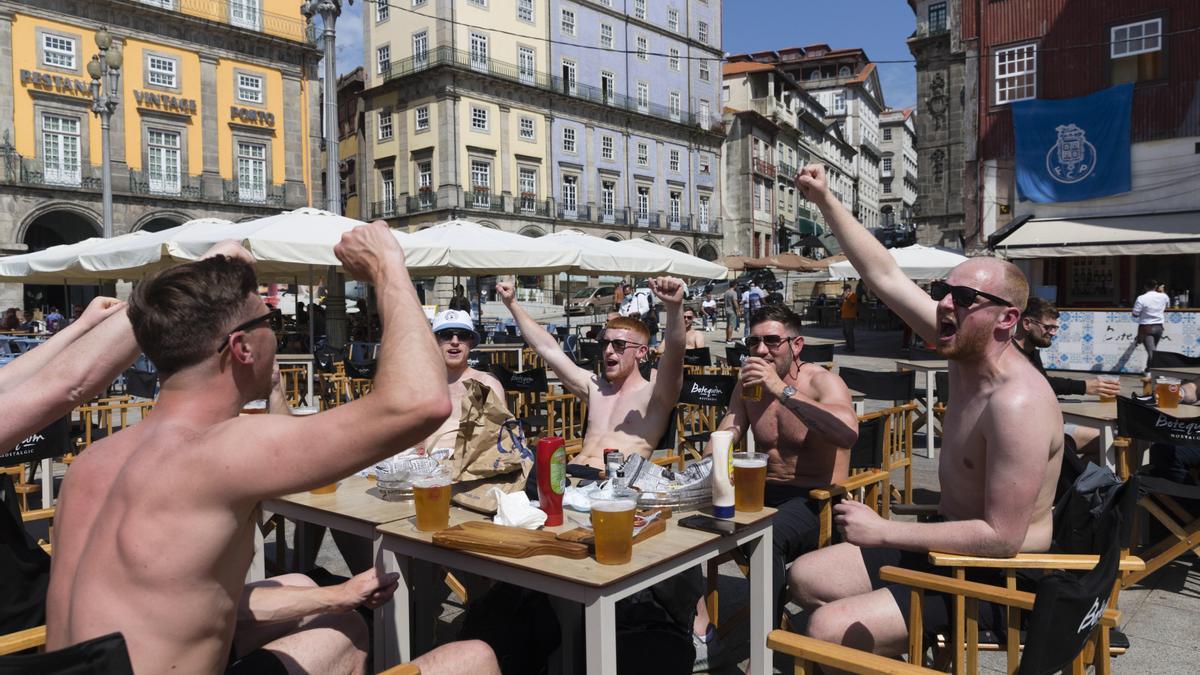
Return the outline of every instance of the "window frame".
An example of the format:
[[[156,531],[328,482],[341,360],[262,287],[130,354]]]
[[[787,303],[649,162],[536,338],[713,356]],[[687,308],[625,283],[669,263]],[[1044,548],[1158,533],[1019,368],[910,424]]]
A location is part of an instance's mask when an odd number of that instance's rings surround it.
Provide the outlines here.
[[[383,216],[390,216],[395,214],[395,201],[396,197],[395,184],[395,167],[384,167],[379,169],[380,187],[380,200],[383,204]]]
[[[378,110],[377,123],[377,132],[376,136],[377,142],[383,142],[391,140],[394,136],[394,113],[389,109]]]
[[[670,148],[668,155],[668,170],[674,173],[679,173],[681,170],[681,151],[677,148]]]
[[[536,24],[536,12],[534,0],[517,0],[516,12],[517,18],[520,21],[531,24]],[[522,16],[523,10],[527,10],[528,18]]]
[[[1112,61],[1156,52],[1165,51],[1163,43],[1163,20],[1161,16],[1112,26],[1109,31],[1110,43],[1109,56]],[[1127,51],[1121,54],[1116,53],[1118,43],[1127,43],[1137,40],[1144,44],[1150,37],[1155,39],[1157,46],[1151,49],[1141,48],[1135,51]],[[1136,38],[1128,37],[1128,29],[1135,27],[1144,27],[1155,24],[1158,31],[1152,35],[1146,35],[1144,31],[1140,37]],[[1125,39],[1118,41],[1117,30],[1126,29],[1127,35]]]
[[[560,146],[563,152],[574,154],[578,154],[578,135],[574,127],[568,126],[563,126],[560,135]]]
[[[649,41],[647,36],[643,35],[638,35],[635,40],[636,48],[636,55],[639,61],[647,62],[649,58]]]
[[[699,20],[697,26],[697,41],[705,45],[709,44],[709,25],[707,21]]]
[[[143,85],[148,88],[178,92],[180,88],[180,65],[178,57],[168,55],[148,50],[144,50],[144,64]],[[153,68],[152,64],[155,59],[171,65],[171,84],[152,82],[151,75],[164,72],[160,69]]]
[[[711,81],[711,70],[707,60],[702,58],[698,63],[698,76],[701,81]]]
[[[270,143],[266,140],[250,140],[238,138],[234,140],[234,152],[235,176],[238,187],[238,197],[239,201],[250,203],[266,203],[269,192],[270,178],[269,170],[270,154]],[[248,187],[243,185],[242,176],[242,161],[260,163],[262,167],[262,199],[251,193],[250,188],[258,187],[253,185]],[[257,156],[243,153],[243,148],[257,147],[262,149],[262,156]]]
[[[154,126],[144,126],[145,164],[145,176],[148,188],[152,194],[169,195],[180,195],[182,191],[186,144],[184,130],[177,128],[166,127],[156,122]],[[172,182],[165,190],[161,181],[157,190],[155,184],[156,180],[151,170],[155,149],[164,151],[163,156],[173,150],[175,157],[175,171]],[[176,145],[152,142],[155,134],[174,137]]]
[[[535,118],[525,115],[518,115],[518,139],[523,141],[536,142],[536,128],[537,126]],[[529,135],[527,136],[524,134],[526,121],[528,123]]]
[[[577,26],[576,15],[573,9],[562,7],[560,10],[560,32],[564,35],[575,37],[577,34]]]
[[[678,34],[680,31],[680,15],[678,9],[674,8],[668,8],[667,13],[667,26],[670,31]]]
[[[234,71],[235,85],[235,97],[238,102],[260,106],[265,106],[267,103],[266,90],[266,78],[265,74],[251,72],[238,69]],[[257,80],[258,84],[256,90],[258,95],[256,100],[243,97],[243,92],[255,90],[254,88],[246,87],[247,83],[242,78]]]
[[[600,46],[605,49],[615,49],[615,35],[613,27],[611,24],[601,23],[600,28]]]
[[[676,47],[670,47],[668,61],[670,70],[677,72],[681,70],[681,55],[680,50]]]
[[[379,24],[388,21],[390,17],[390,6],[386,0],[381,0],[375,3],[375,24]]]
[[[1036,98],[1038,89],[1038,58],[1039,44],[1035,41],[1030,41],[999,48],[992,52],[992,66],[991,70],[992,82],[992,106],[1003,106],[1015,102]],[[1028,86],[1033,90],[1030,95],[1017,98],[1001,98],[1001,82],[1013,78],[1027,75],[1031,72],[1033,79],[1032,85],[1020,85],[1023,88]],[[1032,71],[1008,72],[1001,78],[1000,72],[1002,55],[1015,54],[1028,49],[1032,51],[1028,59],[1032,61]],[[1011,89],[1016,91],[1016,85]]]
[[[376,75],[386,77],[390,72],[391,55],[390,52],[390,42],[376,47],[376,63]],[[382,55],[387,58],[381,58]]]
[[[472,103],[469,107],[470,121],[470,128],[472,132],[486,133],[490,132],[490,110],[485,106]],[[482,127],[477,124],[482,119]],[[477,113],[483,113],[478,116]]]
[[[601,159],[607,161],[615,161],[615,140],[612,135],[602,134],[601,137]]]
[[[563,174],[560,179],[560,197],[563,213],[578,213],[578,195],[579,177],[574,174]],[[568,201],[568,184],[570,187],[570,198]]]
[[[649,167],[649,143],[642,141],[637,141],[637,151],[636,155],[637,165],[643,167]]]
[[[645,21],[647,16],[646,0],[633,0],[633,14],[635,19]]]
[[[419,133],[428,132],[431,128],[431,124],[430,109],[428,104],[414,107],[414,130]],[[424,117],[424,123],[422,123],[422,117]]]
[[[76,73],[81,72],[81,66],[80,49],[81,39],[79,35],[44,29],[39,27],[38,32],[38,60],[41,67],[67,72]],[[60,48],[48,49],[47,41],[53,39],[71,43],[70,60],[70,66],[46,60],[47,55],[51,53],[61,56],[67,53]]]
[[[81,186],[83,166],[87,163],[84,153],[87,146],[85,142],[85,134],[87,130],[87,122],[82,116],[58,109],[47,110],[43,108],[36,113],[39,126],[38,142],[38,157],[42,160],[43,180],[49,185]],[[46,160],[49,155],[46,142],[48,134],[67,139],[74,139],[74,167],[69,167],[62,161],[64,144],[61,140],[55,142],[60,160],[52,173]],[[74,125],[74,130],[65,131],[61,126],[48,130],[46,122],[49,117],[61,121],[66,121]],[[53,178],[61,174],[66,176],[66,180]]]

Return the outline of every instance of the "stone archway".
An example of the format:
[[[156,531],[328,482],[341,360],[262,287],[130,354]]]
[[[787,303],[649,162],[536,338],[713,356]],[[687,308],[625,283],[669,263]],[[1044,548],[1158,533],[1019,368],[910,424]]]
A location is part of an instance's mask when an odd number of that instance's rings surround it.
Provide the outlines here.
[[[618,234],[610,233],[604,237],[604,238],[610,241],[619,242],[624,241]]]
[[[669,247],[673,250],[678,251],[684,253],[690,254],[687,245],[682,241],[677,240],[671,243]]]
[[[696,255],[702,259],[709,261],[715,261],[719,256],[718,251],[710,244],[706,243],[699,248]]]
[[[535,226],[526,226],[519,231],[519,235],[527,236],[533,238],[537,238],[545,236],[546,232],[542,228]]]
[[[186,215],[174,212],[156,212],[143,218],[133,229],[136,231],[158,232],[178,226],[190,220]]]
[[[71,205],[63,205],[57,208],[52,205],[30,216],[23,228],[21,241],[27,245],[29,252],[44,250],[53,246],[76,243],[92,237],[101,236],[102,232],[98,222],[90,212]],[[70,316],[70,307],[75,304],[84,305],[99,291],[97,286],[74,286],[67,288],[61,285],[24,284],[23,309],[30,310],[39,308],[45,311],[52,307],[58,308],[65,316]]]

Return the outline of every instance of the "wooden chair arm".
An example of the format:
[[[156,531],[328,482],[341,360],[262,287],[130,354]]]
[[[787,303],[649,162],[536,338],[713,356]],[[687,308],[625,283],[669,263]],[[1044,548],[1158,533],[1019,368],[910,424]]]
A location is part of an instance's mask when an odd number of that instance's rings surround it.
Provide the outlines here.
[[[835,496],[839,496],[866,486],[883,480],[888,477],[888,473],[880,469],[874,469],[851,476],[844,480],[824,488],[817,488],[810,490],[810,497],[817,500],[828,500]]]
[[[55,507],[46,508],[26,511],[21,514],[22,520],[24,522],[28,522],[36,520],[41,520],[53,518],[55,514]]]
[[[934,516],[938,514],[938,504],[897,504],[891,505],[891,512],[896,515],[913,516]]]
[[[10,654],[45,645],[46,639],[46,625],[36,627],[0,636],[0,655]]]
[[[880,569],[880,578],[890,583],[901,583],[914,588],[971,598],[1028,611],[1033,609],[1035,594],[1023,591],[1013,590],[991,585],[890,566],[886,566]],[[1121,613],[1114,609],[1106,609],[1100,621],[1101,625],[1111,628],[1116,626]]]
[[[420,670],[418,666],[410,663],[398,665],[381,672],[377,675],[420,675]]]
[[[787,654],[801,660],[813,662],[852,673],[894,675],[934,673],[939,672],[898,660],[782,630],[773,630],[768,635],[767,645],[773,650]]]
[[[937,552],[930,552],[929,559],[936,566],[983,568],[994,568],[1072,570],[1091,570],[1099,561],[1098,555],[1034,553],[1024,553],[1008,558],[994,558]],[[1145,569],[1145,562],[1136,556],[1125,556],[1120,562],[1120,571],[1141,571]]]

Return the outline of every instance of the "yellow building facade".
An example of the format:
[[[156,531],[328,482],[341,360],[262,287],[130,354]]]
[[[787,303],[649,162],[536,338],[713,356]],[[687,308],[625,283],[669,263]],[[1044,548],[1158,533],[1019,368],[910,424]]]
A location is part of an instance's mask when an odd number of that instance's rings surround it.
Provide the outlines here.
[[[216,217],[237,220],[322,202],[319,162],[321,132],[317,96],[319,50],[311,39],[312,30],[294,0],[244,0],[240,2],[95,0],[89,3],[50,0],[36,4],[0,0],[0,243],[10,252],[38,249],[100,235],[103,138],[100,117],[93,113],[93,83],[86,66],[99,51],[95,35],[104,28],[122,54],[117,106],[110,120],[110,140],[114,233],[170,227],[195,218]],[[6,306],[22,304],[9,287]]]

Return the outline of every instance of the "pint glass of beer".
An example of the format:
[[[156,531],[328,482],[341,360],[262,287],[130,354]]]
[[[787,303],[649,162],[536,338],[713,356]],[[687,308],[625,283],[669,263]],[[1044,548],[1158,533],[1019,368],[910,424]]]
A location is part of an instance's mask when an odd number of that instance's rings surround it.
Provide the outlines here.
[[[763,453],[733,453],[733,480],[735,492],[735,510],[742,512],[757,512],[762,510],[764,506],[764,495],[767,464],[767,455]]]
[[[449,508],[451,493],[451,479],[446,471],[438,471],[432,474],[413,478],[412,483],[416,513],[416,529],[420,531],[439,531],[447,528],[449,523]]]
[[[760,383],[757,384],[747,385],[743,388],[743,399],[749,401],[761,401],[763,393],[763,385]]]
[[[1181,380],[1177,378],[1167,377],[1158,377],[1156,387],[1156,397],[1157,407],[1165,409],[1172,409],[1177,408],[1180,402],[1181,395],[1180,391],[1181,385]]]
[[[1116,375],[1103,374],[1105,375],[1099,375],[1097,379],[1103,382],[1111,383],[1119,387],[1120,385],[1120,377]],[[1099,397],[1100,402],[1111,402],[1115,401],[1115,395],[1109,395],[1101,394]]]
[[[615,490],[595,493],[590,499],[591,520],[594,536],[595,558],[600,564],[623,564],[631,561],[634,519],[637,503],[636,494],[628,491]]]

